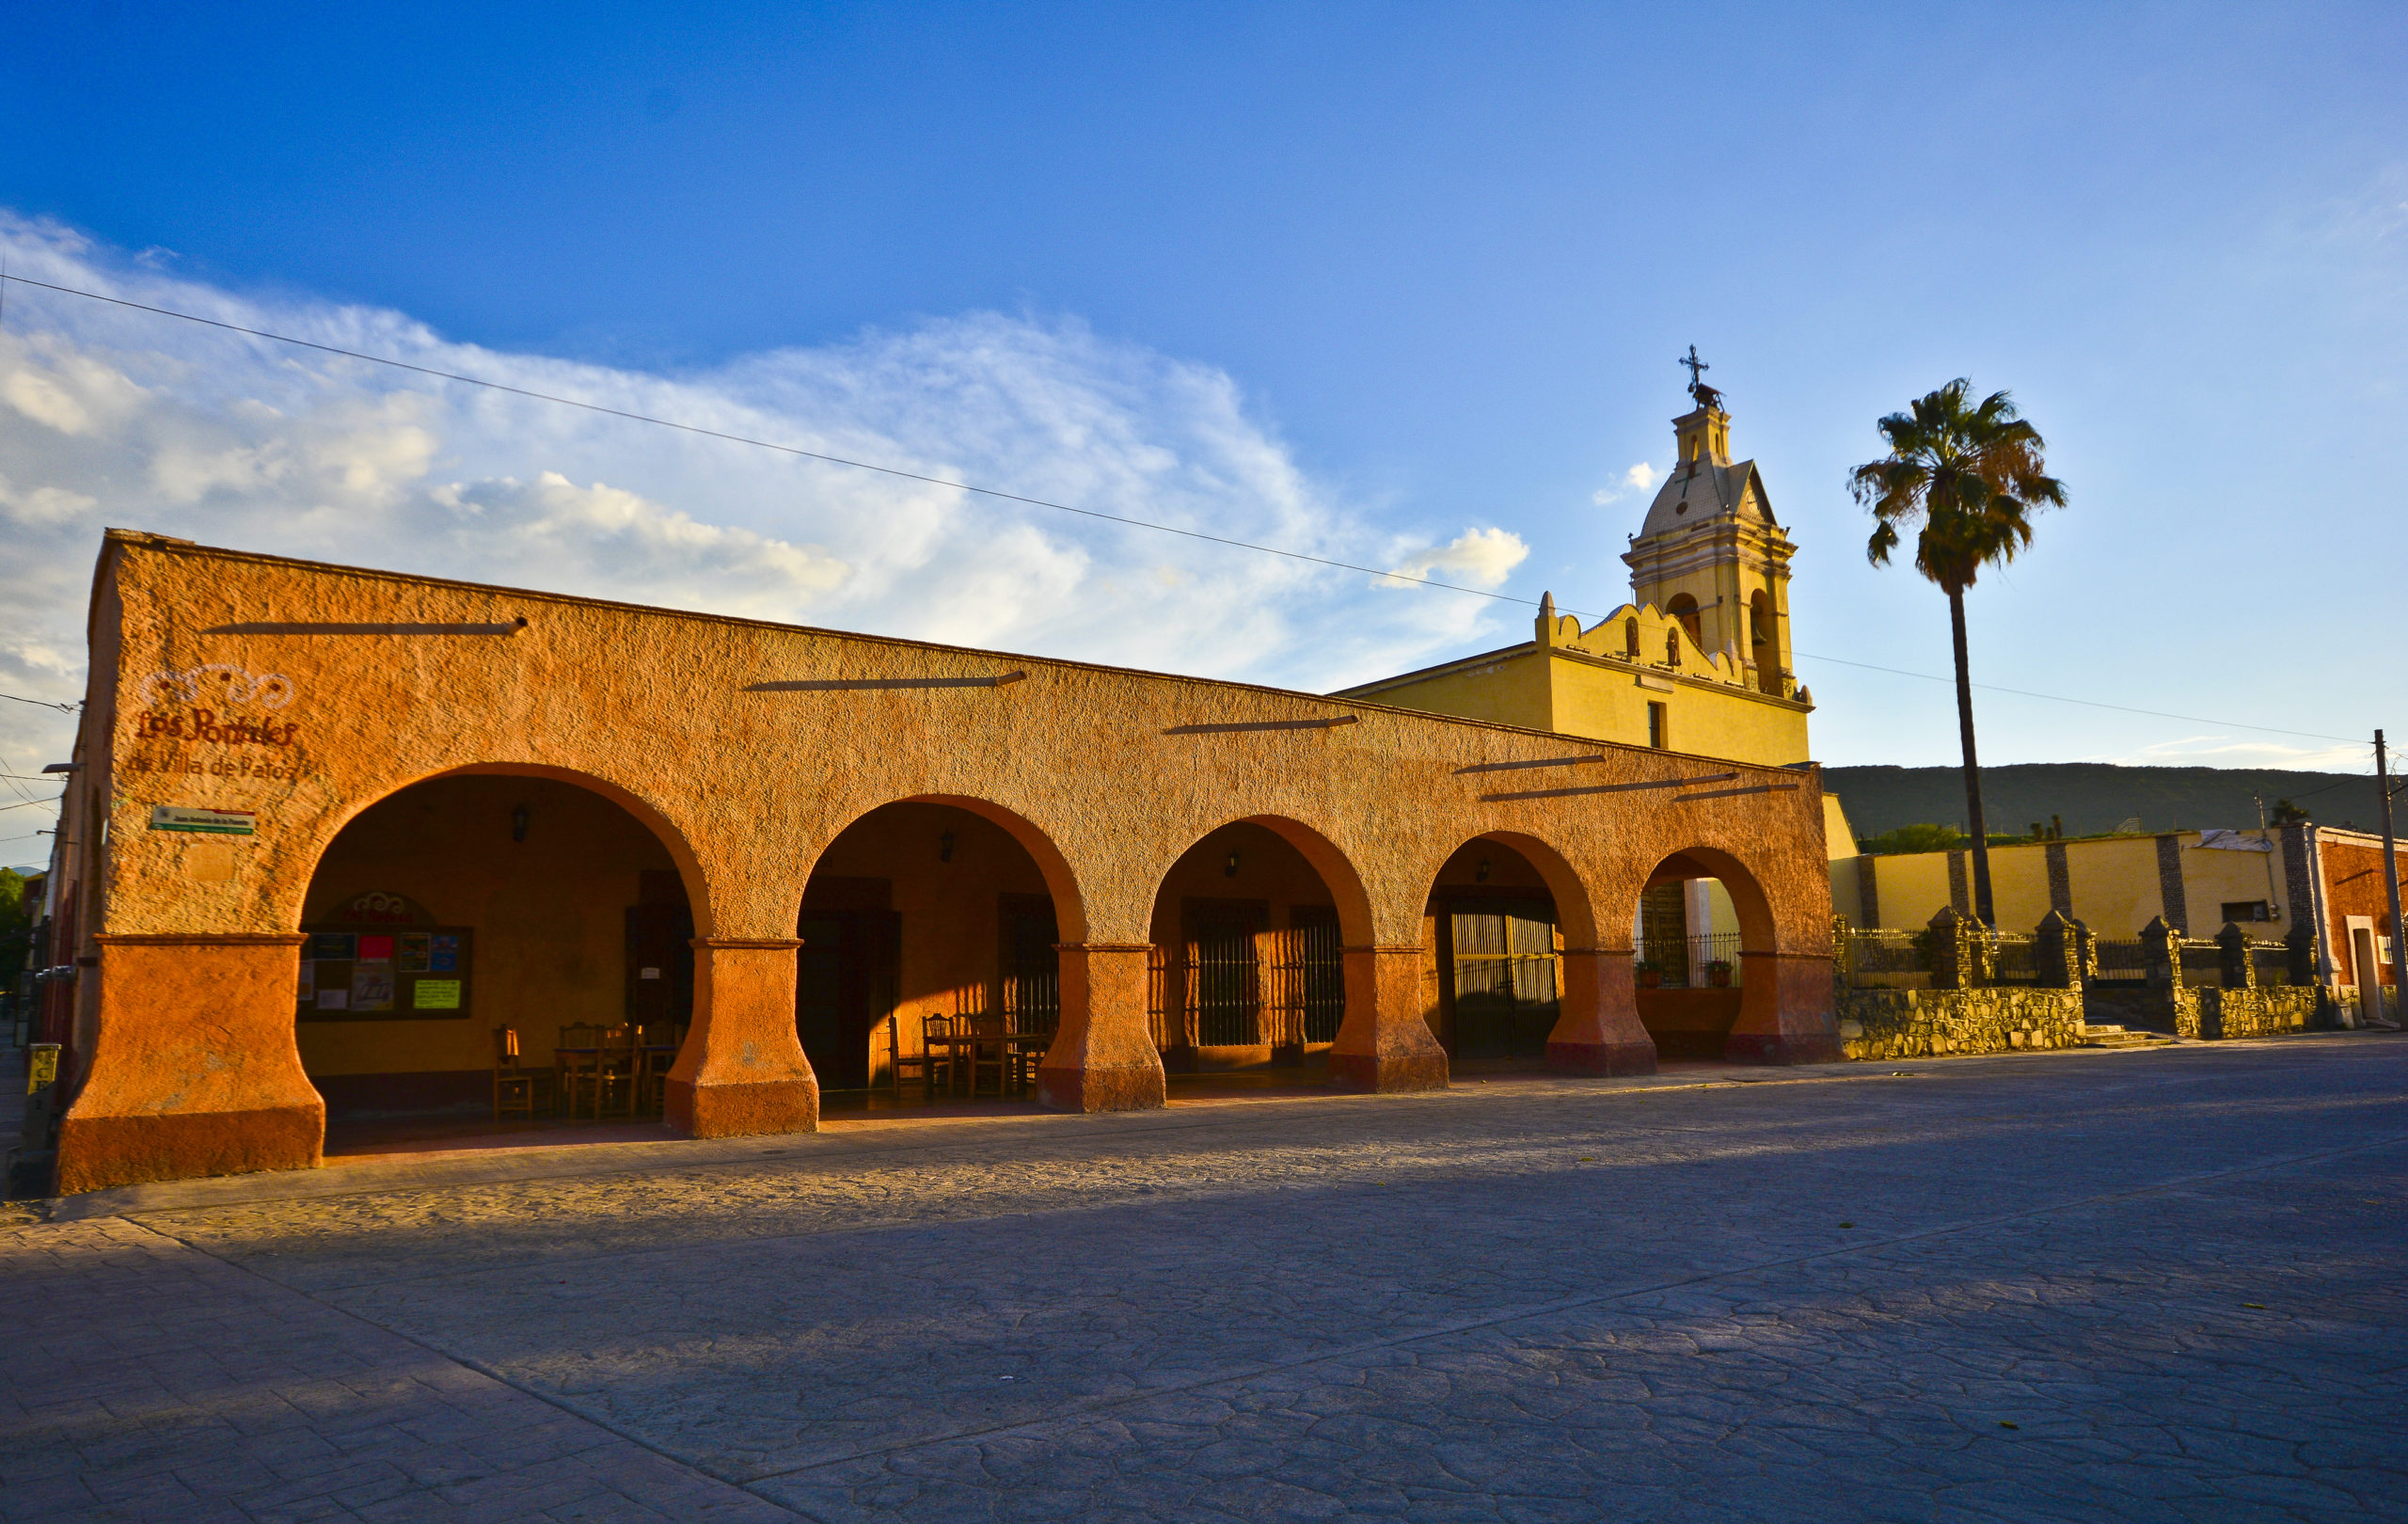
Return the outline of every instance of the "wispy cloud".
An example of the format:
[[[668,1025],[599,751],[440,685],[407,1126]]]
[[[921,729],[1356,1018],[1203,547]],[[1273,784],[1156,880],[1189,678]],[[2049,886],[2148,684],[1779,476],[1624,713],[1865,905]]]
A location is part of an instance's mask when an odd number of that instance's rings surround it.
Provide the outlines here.
[[[1661,473],[1649,463],[1641,462],[1629,467],[1618,484],[1596,490],[1592,495],[1592,502],[1602,506],[1636,493],[1651,491],[1661,478]]]
[[[1418,580],[1434,580],[1490,591],[1501,586],[1513,569],[1529,557],[1529,549],[1517,534],[1497,528],[1471,528],[1445,546],[1429,548],[1411,555],[1391,568],[1391,575],[1375,579],[1375,585],[1387,588],[1412,588]]]
[[[80,697],[88,571],[103,524],[150,529],[214,544],[426,574],[1319,689],[1411,667],[1478,638],[1505,612],[1479,599],[1431,591],[1386,598],[1340,572],[636,423],[12,285],[0,335],[0,546],[15,571],[0,609],[0,691],[45,698]],[[667,375],[451,343],[398,311],[237,294],[176,275],[173,259],[121,256],[58,226],[0,214],[9,273],[643,414],[1136,518],[1495,589],[1528,554],[1516,534],[1481,525],[1432,550],[1399,549],[1400,530],[1310,475],[1227,372],[1101,336],[1075,320],[973,313]],[[23,706],[0,720],[0,770],[55,758],[67,728]]]
[[[2201,734],[2147,745],[2131,752],[2084,756],[2078,760],[2146,767],[2201,767],[2372,773],[2371,744],[2344,743],[2312,746],[2223,734]]]

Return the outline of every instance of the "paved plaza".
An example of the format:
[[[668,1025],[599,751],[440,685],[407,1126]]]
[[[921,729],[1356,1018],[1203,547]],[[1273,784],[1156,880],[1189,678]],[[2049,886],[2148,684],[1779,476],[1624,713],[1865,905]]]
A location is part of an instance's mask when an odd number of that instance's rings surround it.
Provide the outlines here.
[[[1700,1070],[1638,1083],[1495,1077],[1428,1096],[1259,1100],[1126,1115],[856,1122],[814,1136],[449,1154],[71,1198],[42,1222],[0,1229],[9,1336],[0,1365],[0,1516],[9,1519],[1474,1520],[1853,1519],[2328,1520],[2408,1517],[2408,1037],[2337,1037],[1788,1071]]]

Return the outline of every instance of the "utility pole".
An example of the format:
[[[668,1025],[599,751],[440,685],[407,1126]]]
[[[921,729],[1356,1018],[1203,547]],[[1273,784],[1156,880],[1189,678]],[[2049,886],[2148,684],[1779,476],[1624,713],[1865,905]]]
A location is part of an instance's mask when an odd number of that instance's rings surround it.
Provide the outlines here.
[[[2384,734],[2379,727],[2375,732],[2375,741],[2383,843],[2383,871],[2385,881],[2393,951],[2392,961],[2395,982],[2390,1015],[2398,1019],[2400,992],[2408,987],[2401,979],[2401,959],[2408,946],[2408,927],[2402,926],[2400,875],[2393,824],[2392,795]],[[2369,970],[2364,985],[2372,987],[2379,1001],[2382,997],[2378,971]]]

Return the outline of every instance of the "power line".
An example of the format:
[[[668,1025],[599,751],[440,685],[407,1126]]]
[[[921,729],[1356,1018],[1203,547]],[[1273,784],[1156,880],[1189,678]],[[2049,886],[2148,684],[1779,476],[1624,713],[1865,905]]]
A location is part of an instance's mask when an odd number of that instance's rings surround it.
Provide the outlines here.
[[[2255,730],[2273,734],[2364,744],[2359,738],[2289,730],[2233,721],[2183,715],[1973,682],[1971,687],[1986,691],[2203,724]],[[1798,651],[1793,654],[1798,657],[1935,682],[1954,683],[1953,677],[1891,668]]]
[[[11,282],[406,372],[707,437],[977,495],[1413,584],[1537,608],[1536,600],[1336,560],[973,484],[527,389],[96,293],[10,275],[0,269],[0,291]],[[1987,691],[2152,717],[2342,742],[2355,738],[2164,712],[1980,683],[1971,685]],[[1955,679],[1795,650],[1798,657],[1929,681],[1951,682]],[[1588,612],[1566,607],[1561,611],[1574,615]],[[72,713],[74,706],[48,705]]]
[[[7,698],[19,702],[60,710],[64,712],[72,713],[81,706],[80,704],[63,703],[35,699],[6,693],[0,693],[0,698]]]

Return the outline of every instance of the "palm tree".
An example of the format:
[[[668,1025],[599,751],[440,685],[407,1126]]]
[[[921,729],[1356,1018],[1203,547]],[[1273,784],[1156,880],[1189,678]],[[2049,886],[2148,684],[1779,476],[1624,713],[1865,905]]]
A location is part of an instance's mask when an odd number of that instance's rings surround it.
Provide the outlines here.
[[[1866,548],[1871,564],[1885,565],[1900,541],[1900,526],[1923,520],[1915,550],[1915,568],[1943,590],[1949,599],[1963,767],[1972,853],[1976,914],[1987,925],[1996,928],[1976,756],[1963,595],[1984,565],[2006,564],[2034,538],[2029,516],[2039,508],[2066,502],[2062,482],[2045,474],[2044,441],[2030,423],[2021,420],[2004,390],[1968,405],[1969,380],[1960,378],[1911,403],[1909,411],[1885,416],[1876,425],[1890,449],[1887,457],[1854,468],[1849,476],[1850,492],[1878,521]]]

